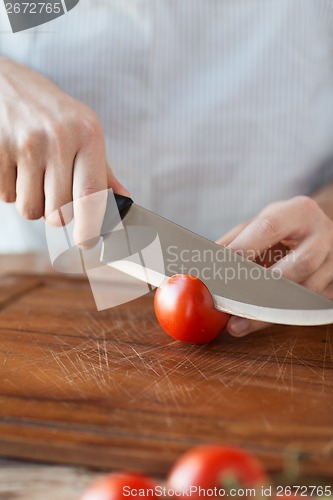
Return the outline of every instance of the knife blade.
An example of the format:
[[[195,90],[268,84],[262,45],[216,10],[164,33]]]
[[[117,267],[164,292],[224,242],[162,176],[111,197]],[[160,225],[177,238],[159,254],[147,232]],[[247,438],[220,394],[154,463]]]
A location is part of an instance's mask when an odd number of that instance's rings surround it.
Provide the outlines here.
[[[116,217],[112,210],[107,208],[102,229],[103,241],[101,261],[121,271],[144,281],[156,287],[160,286],[168,277],[178,273],[195,275],[203,281],[210,291],[217,309],[238,316],[267,322],[294,325],[317,325],[333,323],[333,302],[326,298],[273,272],[269,269],[248,260],[231,250],[217,244],[166,219],[136,204],[129,198],[114,194],[119,212]],[[119,219],[120,214],[122,225],[114,226],[114,221]]]

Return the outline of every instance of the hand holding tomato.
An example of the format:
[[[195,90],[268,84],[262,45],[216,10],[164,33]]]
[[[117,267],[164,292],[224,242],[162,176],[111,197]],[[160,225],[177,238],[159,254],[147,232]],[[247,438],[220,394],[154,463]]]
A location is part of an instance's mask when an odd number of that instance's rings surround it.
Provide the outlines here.
[[[272,203],[263,210],[251,221],[236,227],[217,242],[220,244],[226,246],[248,258],[261,258],[257,263],[262,263],[265,255],[268,251],[272,252],[281,242],[285,242],[288,251],[276,262],[271,262],[271,268],[278,270],[287,278],[329,298],[333,298],[333,222],[320,207],[314,199],[304,196],[298,196],[289,200]],[[243,336],[265,327],[269,324],[232,316],[227,326],[228,332],[235,336]]]
[[[156,291],[154,303],[155,311],[158,320],[162,328],[173,338],[186,342],[197,344],[202,344],[214,340],[225,327],[229,319],[229,315],[215,309],[213,299],[207,287],[201,280],[196,277],[188,275],[179,274],[169,278],[163,286]]]

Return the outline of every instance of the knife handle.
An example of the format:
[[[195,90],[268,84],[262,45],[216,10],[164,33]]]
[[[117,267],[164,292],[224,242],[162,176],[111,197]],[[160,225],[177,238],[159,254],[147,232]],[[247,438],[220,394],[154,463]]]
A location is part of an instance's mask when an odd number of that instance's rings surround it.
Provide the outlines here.
[[[129,197],[117,194],[114,194],[114,195],[121,219],[126,215],[130,207],[133,203],[133,200]]]
[[[113,231],[114,227],[119,223],[119,214],[122,220],[127,213],[129,209],[133,203],[132,199],[128,197],[110,192],[108,195],[107,205],[103,222],[101,230],[100,235],[105,235]],[[118,209],[116,214],[115,211],[114,200],[116,201],[117,209]]]

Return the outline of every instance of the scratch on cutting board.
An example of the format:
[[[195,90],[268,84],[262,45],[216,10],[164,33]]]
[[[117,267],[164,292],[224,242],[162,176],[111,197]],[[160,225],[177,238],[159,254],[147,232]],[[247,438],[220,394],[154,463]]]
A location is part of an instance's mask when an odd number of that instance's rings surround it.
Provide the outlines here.
[[[189,403],[193,404],[198,396],[197,386],[203,383],[206,405],[227,402],[229,391],[238,392],[251,383],[257,386],[264,387],[277,391],[286,391],[292,393],[295,389],[294,379],[300,367],[305,367],[316,379],[325,382],[327,365],[333,361],[332,347],[329,332],[326,333],[326,342],[323,351],[323,365],[319,367],[313,362],[297,355],[298,351],[302,353],[306,350],[315,359],[314,353],[296,337],[290,337],[278,344],[272,333],[258,352],[251,344],[251,338],[238,343],[228,343],[212,350],[205,346],[195,347],[181,344],[175,340],[157,345],[147,345],[146,333],[153,332],[151,320],[140,317],[140,327],[134,317],[123,310],[112,314],[112,325],[102,317],[99,318],[89,313],[83,314],[86,320],[84,327],[72,327],[76,336],[58,336],[51,347],[31,339],[40,355],[28,361],[36,367],[32,374],[46,392],[50,387],[50,383],[62,395],[69,393],[76,397],[84,400],[99,394],[107,399],[120,392],[127,395],[130,402],[134,403],[142,400],[153,401],[161,405],[173,404],[176,409]],[[123,329],[124,317],[129,325],[125,333]]]
[[[3,366],[6,364],[6,363],[10,353],[8,352],[10,351],[6,351],[4,356],[3,363],[2,362]]]
[[[248,385],[249,385],[250,381],[261,371],[268,363],[273,356],[272,354],[268,354],[268,358],[263,360],[256,366],[254,365],[257,365],[257,361],[255,360],[252,361],[247,364],[242,372],[242,375],[248,374],[248,376],[244,378],[237,389],[238,391]]]
[[[307,370],[311,372],[312,376],[314,375],[318,377],[319,376],[322,380],[323,381],[325,380],[325,376],[323,376],[322,370],[316,366],[313,362],[304,358],[297,358],[299,363],[304,366]],[[308,351],[312,356],[313,352],[309,349],[307,345],[303,345],[303,348]]]
[[[293,391],[293,370],[292,366],[294,354],[294,350],[297,340],[296,338],[292,340],[287,340],[281,344],[277,346],[274,341],[274,338],[270,335],[271,346],[275,360],[277,369],[276,382],[278,387],[287,390]],[[282,354],[282,361],[279,360],[279,352],[285,350],[285,355]],[[287,377],[287,371],[289,367],[289,372],[290,378]]]

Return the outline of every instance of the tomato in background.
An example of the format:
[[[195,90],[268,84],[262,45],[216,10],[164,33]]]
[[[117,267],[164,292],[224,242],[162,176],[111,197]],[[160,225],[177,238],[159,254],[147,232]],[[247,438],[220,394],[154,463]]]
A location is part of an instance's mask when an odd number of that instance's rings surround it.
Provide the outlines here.
[[[181,274],[177,274],[168,279],[162,287],[157,289],[155,296],[154,303],[155,312],[159,323],[165,332],[175,339],[195,344],[203,344],[214,340],[225,327],[229,319],[230,315],[215,309],[213,299],[209,290],[203,282],[198,278],[193,276]]]
[[[155,483],[151,478],[139,474],[127,473],[123,473],[116,473],[107,475],[96,481],[83,493],[80,500],[122,500],[126,498],[156,498],[154,491]],[[126,494],[131,491],[136,491],[137,495]],[[139,490],[145,493],[144,496],[139,494]]]
[[[218,445],[197,446],[186,453],[176,462],[169,475],[167,481],[167,487],[179,493],[189,491],[191,487],[200,487],[205,490],[222,488],[227,489],[231,481],[236,488],[248,487],[253,488],[257,487],[260,488],[267,483],[267,477],[265,472],[259,461],[254,457],[248,453],[235,447]],[[195,493],[190,497],[194,500],[201,498],[199,493]]]

